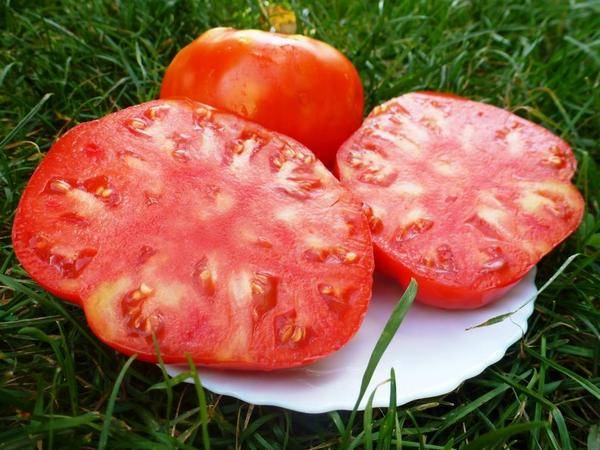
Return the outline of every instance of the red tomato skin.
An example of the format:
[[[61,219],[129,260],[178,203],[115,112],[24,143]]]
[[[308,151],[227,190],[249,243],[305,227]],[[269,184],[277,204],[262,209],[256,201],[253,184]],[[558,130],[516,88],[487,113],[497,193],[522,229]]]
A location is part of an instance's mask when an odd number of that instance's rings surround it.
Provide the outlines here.
[[[326,43],[299,35],[285,35],[254,30],[236,30],[229,28],[217,28],[207,31],[179,52],[166,70],[160,94],[160,98],[187,97],[236,114],[294,138],[311,149],[326,166],[331,167],[338,147],[359,127],[362,121],[364,101],[361,80],[354,66],[342,53]]]
[[[378,270],[382,273],[397,280],[405,288],[413,277],[418,284],[418,295],[417,299],[420,303],[438,308],[450,310],[463,309],[473,309],[482,307],[500,298],[518,283],[522,278],[503,286],[499,286],[486,290],[475,290],[464,287],[445,285],[433,279],[421,276],[413,272],[399,261],[391,257],[376,246],[374,252]]]

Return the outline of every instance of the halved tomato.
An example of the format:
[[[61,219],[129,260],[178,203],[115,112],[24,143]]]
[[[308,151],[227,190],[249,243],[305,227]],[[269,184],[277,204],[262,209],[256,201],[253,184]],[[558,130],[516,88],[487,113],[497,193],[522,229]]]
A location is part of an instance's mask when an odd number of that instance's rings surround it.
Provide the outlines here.
[[[237,368],[270,369],[307,364],[341,347],[357,331],[370,300],[373,259],[368,223],[359,206],[309,150],[291,139],[244,120],[191,101],[154,101],[120,111],[100,120],[80,125],[59,140],[34,174],[24,194],[15,221],[13,238],[17,256],[34,278],[61,295],[79,293],[90,327],[104,342],[127,354],[137,353],[143,360],[156,361],[153,335],[166,362],[184,362],[188,353],[196,363]]]
[[[310,148],[321,161],[331,167],[334,163],[337,149],[361,124],[363,117],[363,89],[359,75],[352,63],[339,51],[326,43],[300,35],[287,35],[256,30],[237,30],[229,28],[214,28],[204,33],[177,54],[166,71],[161,88],[161,98],[187,97],[236,114],[294,138]]]
[[[502,109],[454,96],[428,92],[405,94],[375,108],[358,131],[344,145],[337,154],[338,171],[343,184],[364,201],[373,234],[376,262],[381,270],[406,283],[413,277],[419,282],[419,301],[444,308],[472,308],[481,306],[497,298],[524,276],[534,264],[571,233],[580,223],[584,206],[582,197],[570,181],[577,164],[567,143],[543,128]]]

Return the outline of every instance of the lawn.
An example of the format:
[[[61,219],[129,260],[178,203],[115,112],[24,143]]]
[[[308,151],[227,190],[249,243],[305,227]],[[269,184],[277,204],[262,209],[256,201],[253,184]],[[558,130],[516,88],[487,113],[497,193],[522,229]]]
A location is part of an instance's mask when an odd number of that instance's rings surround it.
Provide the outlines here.
[[[150,448],[202,448],[208,434],[212,448],[276,449],[335,448],[395,448],[446,449],[471,448],[550,449],[600,449],[600,177],[597,166],[600,155],[600,3],[595,1],[371,1],[365,0],[293,1],[288,4],[296,12],[299,32],[326,41],[343,51],[360,70],[367,98],[367,110],[386,99],[409,91],[426,89],[447,91],[506,108],[546,127],[570,142],[579,161],[576,183],[588,202],[586,214],[580,230],[540,263],[537,281],[539,287],[572,255],[579,255],[538,298],[528,331],[501,361],[447,395],[418,401],[391,410],[375,409],[364,419],[359,413],[350,428],[349,441],[342,440],[350,416],[346,411],[310,416],[272,407],[253,406],[229,397],[196,391],[192,385],[168,380],[157,366],[136,362],[127,367],[126,359],[101,344],[90,334],[81,311],[46,293],[27,276],[14,257],[10,235],[14,211],[26,181],[54,140],[74,125],[156,97],[164,69],[179,48],[213,25],[268,29],[261,0],[210,1],[1,1],[0,17],[0,449]]]

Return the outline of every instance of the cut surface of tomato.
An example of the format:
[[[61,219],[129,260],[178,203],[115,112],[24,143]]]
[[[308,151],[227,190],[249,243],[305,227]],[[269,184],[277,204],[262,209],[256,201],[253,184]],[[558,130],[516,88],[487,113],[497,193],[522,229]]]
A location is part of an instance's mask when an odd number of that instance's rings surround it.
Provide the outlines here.
[[[419,282],[418,300],[428,304],[449,309],[479,307],[499,297],[525,275],[540,259],[569,235],[580,223],[584,206],[582,197],[570,181],[576,167],[576,161],[568,144],[544,128],[499,108],[446,94],[421,92],[403,95],[375,108],[358,131],[342,146],[337,155],[337,167],[342,183],[362,199],[372,230],[377,266],[406,284],[412,276]]]
[[[328,166],[333,166],[337,149],[361,124],[363,117],[363,90],[359,74],[351,62],[339,51],[326,43],[300,35],[288,35],[256,30],[237,30],[229,28],[215,28],[205,32],[179,52],[166,70],[161,89],[161,98],[187,97],[236,114],[291,137],[307,146]]]
[[[199,364],[266,370],[307,364],[341,347],[358,330],[371,296],[373,257],[368,223],[359,205],[308,149],[295,141],[237,117],[188,100],[166,100],[137,105],[75,128],[58,141],[30,180],[15,218],[14,241],[17,256],[35,279],[58,294],[79,294],[89,325],[97,336],[116,349],[155,362],[154,337],[165,362],[185,362],[188,354]]]
[[[100,137],[89,132],[97,126],[93,121],[80,125],[67,133],[55,143],[41,163],[36,169],[21,197],[13,225],[12,237],[15,253],[25,270],[43,287],[55,295],[76,304],[80,304],[79,290],[81,274],[95,257],[99,246],[100,228],[107,218],[106,213],[119,202],[118,193],[109,191],[108,180],[94,176],[86,177],[79,174],[85,174],[88,166],[101,156]]]

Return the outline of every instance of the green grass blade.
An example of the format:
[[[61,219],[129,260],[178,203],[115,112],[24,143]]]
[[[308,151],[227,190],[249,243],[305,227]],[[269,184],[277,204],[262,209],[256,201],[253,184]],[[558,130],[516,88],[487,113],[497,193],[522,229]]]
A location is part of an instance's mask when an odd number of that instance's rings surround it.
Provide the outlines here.
[[[444,445],[443,450],[452,450],[454,444],[454,440],[453,439],[449,439],[451,440],[445,444],[447,445]]]
[[[538,393],[542,396],[544,392],[546,368],[544,363],[541,363],[539,369],[537,386],[538,388]],[[534,429],[531,434],[530,443],[530,448],[535,448],[535,446],[539,446],[539,438],[540,434],[539,429]],[[542,418],[542,404],[538,402],[535,405],[533,421],[540,421]],[[541,336],[541,349],[543,354],[546,354],[547,343],[546,336]]]
[[[364,450],[373,450],[373,408],[372,404],[373,404],[374,397],[379,386],[377,386],[370,395],[363,415],[364,445]]]
[[[540,402],[550,409],[554,408],[556,406],[548,400],[541,394],[526,386],[521,385],[519,382],[509,375],[503,374],[492,369],[490,372],[495,375],[500,379],[511,386],[518,391],[523,393],[529,397]]]
[[[390,399],[388,405],[388,409],[379,432],[378,449],[386,450],[390,450],[393,436],[393,432],[396,416],[397,401],[396,394],[397,392],[395,372],[394,368],[391,368],[390,373]]]
[[[406,414],[411,420],[415,428],[417,437],[418,438],[419,450],[425,450],[425,442],[424,437],[416,419],[410,409],[407,409],[405,412]]]
[[[570,378],[591,394],[598,400],[600,400],[600,387],[588,380],[548,358],[544,357],[535,351],[530,348],[525,348],[526,352],[543,362],[547,365],[553,368],[564,375]]]
[[[18,429],[10,429],[0,433],[0,448],[4,448],[4,446],[10,443],[19,443],[22,449],[23,443],[34,442],[38,439],[35,438],[42,433],[48,432],[51,430],[55,432],[77,428],[86,425],[90,425],[98,420],[98,414],[93,412],[74,417],[67,417],[56,415],[52,417],[42,417],[45,419],[51,419],[51,421],[29,425]]]
[[[396,413],[395,420],[395,437],[396,441],[395,442],[395,446],[396,450],[402,450],[403,446],[402,441],[402,425],[399,420],[398,416]]]
[[[571,441],[565,420],[561,412],[558,408],[553,408],[551,412],[553,419],[557,426],[560,439],[561,439],[562,449],[565,450],[572,450],[572,445]]]
[[[360,447],[363,442],[364,433],[365,433],[363,429],[350,443],[347,447],[347,450],[353,450],[361,448],[362,447]]]
[[[551,428],[547,427],[543,429],[552,449],[555,450],[563,450]]]
[[[65,320],[62,316],[56,315],[51,316],[47,316],[30,319],[17,320],[6,322],[0,322],[0,331],[3,331],[15,328],[30,327],[37,326],[48,323],[54,323]]]
[[[210,450],[210,439],[208,429],[208,413],[205,392],[197,372],[196,366],[190,356],[187,355],[188,364],[190,368],[195,388],[200,409],[200,417],[202,430],[203,444],[205,450]]]
[[[360,403],[370,382],[374,372],[382,356],[398,329],[414,300],[417,292],[417,284],[415,280],[411,279],[410,283],[402,296],[394,308],[375,346],[370,358],[363,376],[358,397],[352,412],[342,439],[342,447],[347,445],[350,435],[353,423]]]
[[[253,421],[242,433],[240,437],[240,443],[244,443],[246,441],[260,428],[265,424],[277,418],[277,414],[271,413],[273,414],[266,414]]]
[[[600,450],[600,425],[594,425],[590,427],[587,439],[587,450]]]
[[[76,375],[73,358],[73,351],[68,346],[68,340],[63,330],[63,329],[59,322],[57,325],[60,333],[60,346],[62,349],[61,368],[63,373],[63,377],[67,385],[70,399],[72,415],[77,415],[78,408],[78,391],[76,379]]]
[[[339,412],[337,411],[333,411],[328,413],[329,416],[333,422],[337,430],[340,434],[341,436],[344,432],[344,424]]]
[[[485,404],[503,393],[511,387],[507,384],[503,384],[463,406],[454,409],[446,416],[438,431],[442,431],[448,428],[464,418]]]
[[[165,389],[167,397],[167,411],[166,416],[169,420],[171,417],[172,408],[173,400],[173,391],[171,383],[171,378],[168,374],[165,366],[157,339],[155,333],[152,333],[153,347],[157,356],[158,362],[164,381]]]
[[[134,353],[124,364],[117,377],[108,401],[103,425],[98,444],[98,450],[105,450],[107,445],[111,422],[118,392],[128,369],[138,356]]]
[[[16,63],[16,61],[14,61],[4,66],[2,70],[0,70],[0,86],[1,88],[4,83],[4,81],[7,75],[12,68]]]
[[[29,288],[17,280],[0,273],[0,283],[15,291],[23,294],[42,304],[50,306],[57,311],[71,323],[73,327],[77,329],[86,339],[88,343],[92,345],[102,352],[105,352],[98,342],[90,333],[88,329],[83,327],[61,303],[59,300],[53,298],[48,299]]]
[[[38,102],[18,123],[0,142],[0,151],[2,151],[6,145],[14,139],[18,134],[32,119],[40,110],[47,101],[53,94],[51,93],[46,93]]]
[[[156,383],[152,385],[145,390],[148,392],[154,390],[166,390],[171,389],[179,384],[183,383],[192,376],[192,371],[185,371],[173,377],[169,377],[169,381],[164,380],[160,382]]]
[[[461,448],[461,450],[486,450],[503,442],[513,435],[539,428],[548,427],[548,422],[529,422],[525,423],[515,424],[496,430],[487,433],[483,435]]]

